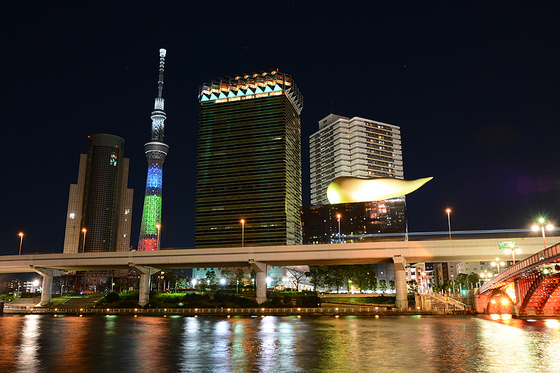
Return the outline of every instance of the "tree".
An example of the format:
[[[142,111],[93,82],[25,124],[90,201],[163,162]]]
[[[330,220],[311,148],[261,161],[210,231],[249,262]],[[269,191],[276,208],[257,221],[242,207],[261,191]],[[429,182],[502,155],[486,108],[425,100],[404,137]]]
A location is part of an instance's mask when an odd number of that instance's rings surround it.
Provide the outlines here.
[[[411,281],[407,281],[407,288],[408,292],[415,293],[419,292],[418,291],[418,284],[416,280],[409,280]]]
[[[467,283],[471,284],[471,290],[480,280],[479,274],[472,272],[468,275],[467,279]]]
[[[344,266],[334,266],[326,266],[326,274],[325,283],[330,287],[335,287],[338,293],[341,287],[343,287],[345,280]]]
[[[325,283],[325,277],[326,275],[325,266],[309,266],[309,271],[304,274],[310,279],[310,280],[314,287],[314,288],[316,292],[319,286],[323,286]]]
[[[377,280],[375,276],[375,271],[372,265],[355,265],[357,266],[350,266],[353,267],[353,275],[352,280],[356,283],[359,288],[361,293],[364,290],[374,290],[377,286]]]
[[[245,277],[245,272],[243,268],[239,267],[236,272],[235,275],[236,284],[238,284],[244,286],[244,284],[243,280]]]
[[[379,281],[379,289],[383,292],[385,292],[387,289],[387,281],[383,279]]]
[[[217,276],[216,272],[212,270],[208,271],[207,271],[205,275],[207,285],[214,285],[216,284]]]
[[[286,267],[287,272],[293,277],[296,283],[296,291],[299,291],[299,285],[302,279],[306,278],[305,272],[301,271],[301,267]]]
[[[394,280],[390,280],[389,283],[389,287],[391,291],[394,291],[396,287],[395,285],[395,281]]]
[[[189,287],[189,283],[187,278],[183,275],[179,275],[177,279],[176,286],[181,289],[185,289]]]

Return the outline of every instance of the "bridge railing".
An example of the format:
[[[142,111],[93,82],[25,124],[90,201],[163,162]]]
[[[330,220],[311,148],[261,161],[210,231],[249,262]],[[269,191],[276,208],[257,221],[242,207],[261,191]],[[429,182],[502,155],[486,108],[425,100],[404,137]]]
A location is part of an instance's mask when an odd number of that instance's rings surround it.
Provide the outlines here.
[[[484,284],[480,289],[481,294],[482,293],[491,289],[497,284],[501,282],[506,281],[511,278],[514,277],[523,272],[549,262],[553,259],[560,257],[560,244],[556,244],[546,249],[542,250],[523,260],[518,262],[489,281]]]

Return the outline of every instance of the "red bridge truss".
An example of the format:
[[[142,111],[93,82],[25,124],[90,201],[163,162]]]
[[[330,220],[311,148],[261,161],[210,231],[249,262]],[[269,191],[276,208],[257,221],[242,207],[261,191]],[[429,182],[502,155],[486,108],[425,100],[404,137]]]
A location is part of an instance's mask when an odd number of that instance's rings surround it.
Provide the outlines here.
[[[491,313],[511,313],[522,316],[527,315],[560,316],[560,244],[556,244],[531,256],[509,268],[482,286],[477,296],[477,311]]]

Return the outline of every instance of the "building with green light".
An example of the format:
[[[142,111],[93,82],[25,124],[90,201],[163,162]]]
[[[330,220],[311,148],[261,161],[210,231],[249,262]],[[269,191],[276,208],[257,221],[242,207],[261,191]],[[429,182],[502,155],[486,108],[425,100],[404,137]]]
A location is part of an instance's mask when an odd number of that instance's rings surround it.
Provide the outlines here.
[[[291,76],[277,71],[270,71],[217,79],[201,86],[199,92],[200,101],[195,236],[195,248],[214,247],[284,245],[302,244],[300,209],[302,199],[301,178],[301,135],[300,114],[303,107],[303,99]]]
[[[121,251],[128,251],[130,246],[130,237],[132,213],[133,193],[132,189],[127,188],[128,178],[129,160],[124,157],[124,140],[120,137],[108,134],[96,134],[88,137],[88,154],[81,154],[77,184],[71,184],[70,188],[64,247],[63,253]]]

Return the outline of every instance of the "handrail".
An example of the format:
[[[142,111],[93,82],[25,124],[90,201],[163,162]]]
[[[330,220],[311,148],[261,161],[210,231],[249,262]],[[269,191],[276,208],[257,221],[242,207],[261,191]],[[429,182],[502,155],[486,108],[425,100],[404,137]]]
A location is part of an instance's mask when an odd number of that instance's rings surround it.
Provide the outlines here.
[[[484,284],[480,289],[480,294],[491,289],[497,284],[505,281],[522,273],[527,271],[528,269],[532,269],[544,264],[546,264],[560,258],[560,244],[556,244],[538,252],[523,260],[518,262]]]

